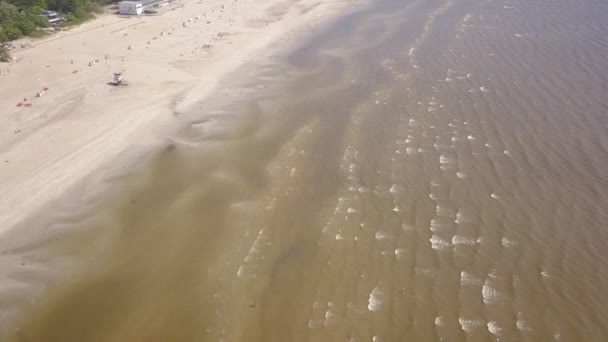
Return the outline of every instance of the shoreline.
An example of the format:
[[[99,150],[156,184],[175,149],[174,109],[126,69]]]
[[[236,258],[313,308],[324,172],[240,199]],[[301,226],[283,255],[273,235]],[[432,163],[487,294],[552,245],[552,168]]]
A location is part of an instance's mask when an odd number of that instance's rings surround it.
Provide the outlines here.
[[[161,16],[124,19],[107,14],[72,29],[39,41],[35,46],[13,53],[20,62],[0,65],[3,71],[0,81],[12,87],[0,89],[0,163],[0,235],[8,232],[20,222],[43,208],[54,199],[60,198],[73,186],[129,150],[149,149],[166,140],[171,128],[183,124],[177,113],[186,111],[195,103],[212,94],[219,81],[246,63],[266,58],[271,45],[300,31],[311,30],[319,24],[337,15],[339,10],[357,2],[347,1],[324,4],[312,1],[288,2],[284,0],[273,0],[262,3],[244,0],[224,5],[218,0],[187,4]],[[126,88],[107,85],[115,71],[123,71],[129,84]],[[34,97],[38,89],[49,88],[41,98]],[[15,106],[20,103],[32,103],[31,107]]]

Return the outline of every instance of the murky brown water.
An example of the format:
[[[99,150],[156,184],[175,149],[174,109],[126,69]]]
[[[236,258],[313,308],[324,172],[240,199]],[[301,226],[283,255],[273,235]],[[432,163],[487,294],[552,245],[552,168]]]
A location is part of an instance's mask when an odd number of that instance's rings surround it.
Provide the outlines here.
[[[319,32],[282,62],[262,66],[247,85],[226,84],[218,95],[230,93],[231,103],[211,98],[193,112],[179,114],[188,124],[165,150],[152,155],[142,170],[109,180],[117,190],[108,202],[81,198],[87,209],[79,215],[66,211],[54,214],[37,241],[4,240],[1,263],[19,268],[0,288],[0,333],[6,341],[485,341],[604,341],[608,336],[608,154],[608,4],[600,0],[534,0],[522,1],[439,0],[383,1],[341,20],[326,31]]]

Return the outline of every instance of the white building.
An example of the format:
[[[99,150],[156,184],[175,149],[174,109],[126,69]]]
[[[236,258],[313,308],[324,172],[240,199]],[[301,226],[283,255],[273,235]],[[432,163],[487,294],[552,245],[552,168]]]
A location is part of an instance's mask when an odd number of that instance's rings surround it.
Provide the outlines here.
[[[141,15],[143,12],[144,7],[141,1],[123,1],[118,3],[119,9],[119,13],[122,15]]]
[[[49,24],[54,25],[58,24],[66,20],[57,13],[58,12],[52,11],[43,10],[40,16],[44,17],[48,20]]]

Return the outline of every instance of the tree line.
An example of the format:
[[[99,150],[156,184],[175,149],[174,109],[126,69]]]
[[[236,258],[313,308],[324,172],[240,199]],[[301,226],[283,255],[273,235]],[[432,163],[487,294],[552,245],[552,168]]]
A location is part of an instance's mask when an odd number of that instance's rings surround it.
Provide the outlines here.
[[[41,29],[49,26],[48,20],[40,15],[43,10],[50,10],[60,12],[65,19],[67,25],[79,23],[89,18],[95,12],[100,12],[102,4],[109,0],[0,0],[0,61],[9,59],[8,53],[2,44],[25,36],[39,36],[45,32]]]

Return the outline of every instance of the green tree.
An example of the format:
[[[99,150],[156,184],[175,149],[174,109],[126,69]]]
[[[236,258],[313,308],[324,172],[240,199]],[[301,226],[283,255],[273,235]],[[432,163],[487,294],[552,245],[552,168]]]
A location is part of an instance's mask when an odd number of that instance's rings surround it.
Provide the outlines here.
[[[17,7],[12,4],[2,1],[0,1],[0,24],[1,24],[5,21],[11,18],[19,16],[19,12],[17,8]]]
[[[14,40],[22,37],[23,35],[19,28],[16,26],[15,22],[11,21],[7,21],[3,23],[2,28],[8,40]]]
[[[7,0],[14,5],[20,10],[28,11],[27,10],[27,9],[33,6],[38,6],[44,8],[46,8],[46,0]]]
[[[62,12],[69,23],[75,24],[83,21],[89,18],[92,12],[97,12],[101,9],[100,4],[107,0],[0,0],[0,42],[4,41],[17,39],[25,35],[39,36],[42,32],[38,27],[49,27],[48,21],[40,15],[43,10],[47,9]]]
[[[26,10],[26,14],[29,16],[39,16],[42,12],[44,9],[44,8],[38,5],[33,5]]]
[[[29,35],[35,31],[36,31],[36,26],[27,16],[23,16],[17,23],[17,26],[23,35]]]
[[[9,62],[11,58],[9,53],[1,44],[0,46],[0,62]],[[1,37],[2,32],[0,30],[0,39]]]

